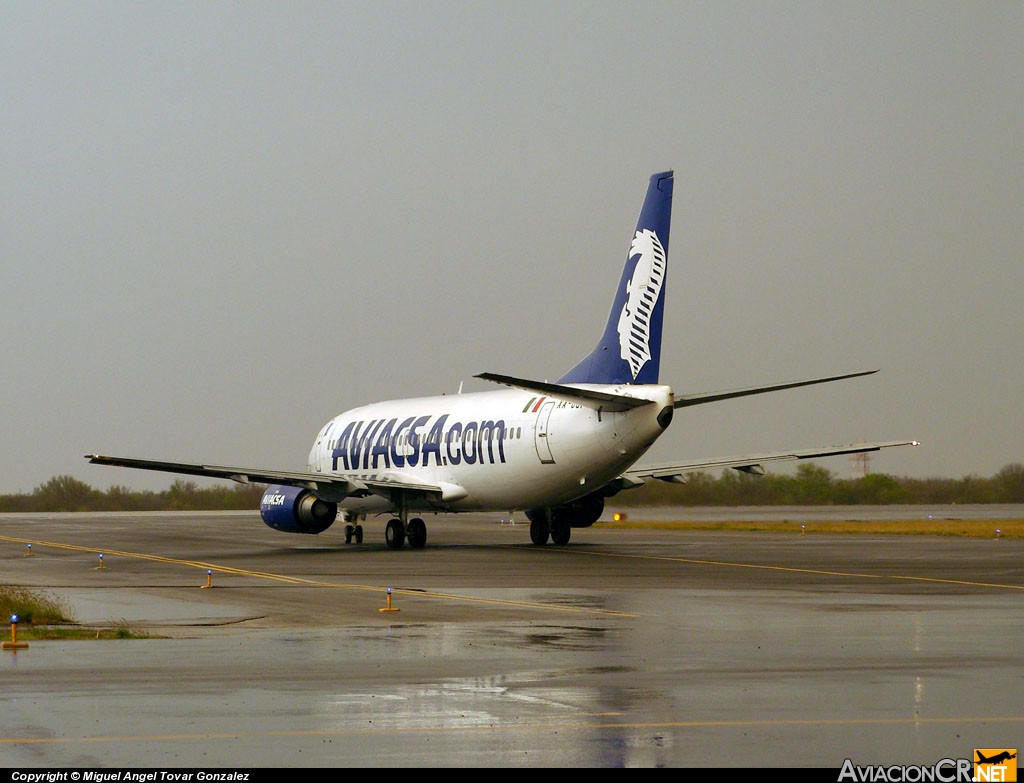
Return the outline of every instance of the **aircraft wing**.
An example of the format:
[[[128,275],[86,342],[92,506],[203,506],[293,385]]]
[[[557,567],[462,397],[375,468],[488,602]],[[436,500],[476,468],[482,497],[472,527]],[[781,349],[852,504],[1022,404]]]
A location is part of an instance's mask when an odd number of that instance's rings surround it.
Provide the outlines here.
[[[453,488],[399,480],[355,478],[337,474],[327,475],[319,473],[279,471],[256,468],[233,467],[170,462],[146,459],[93,455],[84,455],[93,464],[124,467],[232,480],[244,484],[253,482],[303,487],[315,492],[326,500],[336,502],[347,497],[364,497],[370,494],[378,494],[386,497],[397,490],[411,492],[450,494]]]
[[[622,478],[625,486],[635,486],[644,479],[651,478],[677,483],[685,483],[687,473],[709,469],[728,468],[759,475],[764,473],[763,463],[794,460],[876,451],[884,448],[909,445],[917,446],[919,441],[890,441],[853,444],[829,447],[774,452],[721,458],[701,459],[636,467],[625,472]]]

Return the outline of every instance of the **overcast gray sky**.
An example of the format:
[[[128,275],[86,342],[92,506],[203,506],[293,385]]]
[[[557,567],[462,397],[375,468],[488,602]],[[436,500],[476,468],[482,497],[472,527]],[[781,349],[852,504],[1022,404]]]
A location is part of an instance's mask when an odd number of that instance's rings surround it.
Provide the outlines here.
[[[645,462],[885,439],[918,438],[923,444],[874,456],[872,470],[916,477],[988,475],[1024,458],[1024,4],[1017,2],[515,2],[204,2],[6,2],[0,5],[0,330],[1,493],[26,491],[64,472],[98,487],[164,488],[175,477],[87,465],[85,452],[300,470],[319,426],[348,407],[383,399],[488,388],[471,376],[483,370],[553,380],[590,350],[603,327],[650,173],[673,167],[676,175],[661,378],[682,394],[876,368],[877,376],[683,410]],[[845,477],[849,460],[834,458],[819,463]]]

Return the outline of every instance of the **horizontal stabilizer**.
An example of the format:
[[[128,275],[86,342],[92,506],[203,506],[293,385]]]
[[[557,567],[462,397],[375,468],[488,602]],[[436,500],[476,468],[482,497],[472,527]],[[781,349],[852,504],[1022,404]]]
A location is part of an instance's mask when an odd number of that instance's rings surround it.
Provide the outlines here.
[[[652,400],[621,395],[589,389],[583,389],[565,385],[517,378],[498,374],[485,372],[476,375],[475,377],[515,388],[539,392],[552,396],[570,400],[589,408],[602,410],[608,412],[618,412],[651,404]]]
[[[864,376],[878,372],[878,369],[827,377],[785,383],[697,394],[677,396],[674,402],[674,408],[685,407],[739,397],[776,391]]]

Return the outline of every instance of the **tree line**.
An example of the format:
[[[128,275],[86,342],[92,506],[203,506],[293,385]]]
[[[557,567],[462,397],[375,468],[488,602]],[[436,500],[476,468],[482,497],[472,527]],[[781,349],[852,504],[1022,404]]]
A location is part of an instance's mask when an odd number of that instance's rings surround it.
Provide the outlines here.
[[[1016,463],[1005,466],[993,476],[986,478],[972,475],[959,478],[909,478],[877,473],[854,479],[841,479],[827,469],[811,463],[799,465],[794,475],[771,474],[760,476],[727,469],[718,477],[701,472],[690,475],[686,484],[680,485],[652,480],[636,490],[620,493],[615,498],[615,504],[627,506],[664,505],[719,506],[941,504],[1024,503],[1024,465]]]
[[[0,495],[0,512],[57,512],[124,511],[211,510],[252,510],[257,508],[266,486],[259,484],[235,484],[200,488],[195,481],[175,480],[166,491],[135,491],[123,486],[112,486],[106,491],[98,490],[69,475],[59,475],[38,486],[30,493]]]
[[[935,478],[917,479],[878,473],[855,479],[841,479],[827,469],[812,463],[799,465],[794,475],[771,474],[758,476],[727,469],[717,476],[704,472],[692,473],[685,485],[651,481],[640,488],[619,493],[614,504],[625,506],[665,505],[724,506],[763,505],[843,505],[1024,503],[1024,464],[1011,463],[990,477]],[[176,479],[166,491],[136,491],[120,485],[101,491],[68,475],[55,476],[29,493],[0,495],[0,512],[163,511],[186,510],[256,510],[266,486],[261,484],[233,484],[200,488],[196,482]]]

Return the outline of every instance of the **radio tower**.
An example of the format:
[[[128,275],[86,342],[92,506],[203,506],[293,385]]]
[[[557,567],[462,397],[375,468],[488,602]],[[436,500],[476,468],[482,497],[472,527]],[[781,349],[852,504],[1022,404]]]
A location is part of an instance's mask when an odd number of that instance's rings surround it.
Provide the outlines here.
[[[853,479],[865,478],[869,473],[869,465],[870,457],[867,452],[851,454],[851,474]]]

